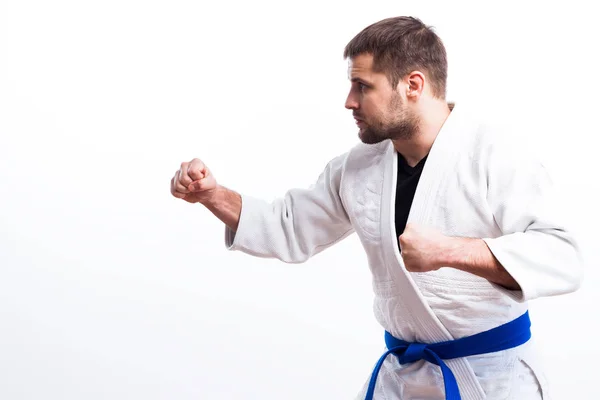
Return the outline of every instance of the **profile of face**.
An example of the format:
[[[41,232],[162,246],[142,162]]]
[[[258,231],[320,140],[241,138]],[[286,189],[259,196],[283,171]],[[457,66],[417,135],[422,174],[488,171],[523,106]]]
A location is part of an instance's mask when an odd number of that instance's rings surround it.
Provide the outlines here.
[[[365,144],[375,144],[387,139],[398,140],[402,139],[407,140],[415,136],[418,131],[418,118],[415,114],[407,105],[406,99],[401,93],[402,89],[408,86],[401,81],[397,87],[393,87],[384,73],[373,71],[373,56],[369,54],[360,54],[349,60],[349,76],[351,83],[351,88],[345,104],[346,109],[351,110],[359,128],[358,138]]]

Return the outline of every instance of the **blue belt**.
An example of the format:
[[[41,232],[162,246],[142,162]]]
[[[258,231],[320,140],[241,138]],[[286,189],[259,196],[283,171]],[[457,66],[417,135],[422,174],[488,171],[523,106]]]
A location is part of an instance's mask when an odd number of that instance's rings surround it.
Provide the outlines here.
[[[447,400],[460,400],[461,398],[457,382],[452,372],[443,360],[495,352],[516,347],[528,341],[531,336],[530,328],[531,324],[527,311],[522,316],[501,326],[470,336],[454,340],[430,344],[407,342],[393,337],[389,332],[385,331],[385,339],[388,351],[383,354],[377,363],[371,377],[365,400],[372,400],[374,393],[377,376],[384,361],[389,354],[395,354],[402,365],[424,359],[429,362],[440,366],[443,375],[445,391]]]

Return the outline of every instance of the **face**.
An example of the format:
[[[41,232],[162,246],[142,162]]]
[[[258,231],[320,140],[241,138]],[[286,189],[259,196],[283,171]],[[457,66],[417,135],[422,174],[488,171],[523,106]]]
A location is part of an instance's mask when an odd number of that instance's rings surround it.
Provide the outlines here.
[[[385,74],[373,71],[373,57],[367,53],[355,57],[349,61],[349,77],[351,81],[351,89],[344,107],[353,111],[353,115],[359,128],[359,139],[366,144],[375,144],[387,139],[409,139],[415,136],[418,130],[418,118],[406,105],[406,100],[401,94],[401,88],[407,88],[406,84],[401,81],[397,87],[393,88]]]

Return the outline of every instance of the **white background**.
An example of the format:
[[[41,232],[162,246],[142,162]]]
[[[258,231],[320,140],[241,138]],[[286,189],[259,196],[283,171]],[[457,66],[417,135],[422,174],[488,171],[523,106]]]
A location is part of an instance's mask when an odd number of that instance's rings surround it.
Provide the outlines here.
[[[170,197],[169,180],[181,162],[196,157],[204,159],[224,186],[270,200],[292,187],[310,186],[327,162],[357,142],[356,128],[343,103],[349,87],[342,52],[346,43],[366,25],[388,16],[415,15],[436,28],[449,52],[449,99],[503,108],[507,117],[538,147],[570,200],[586,261],[585,284],[576,294],[534,301],[531,306],[534,331],[556,399],[594,399],[597,370],[590,357],[600,357],[597,339],[600,279],[593,227],[597,226],[598,161],[599,24],[583,1],[537,2],[389,1],[208,2],[196,1],[56,1],[1,0],[0,13],[0,399],[351,399],[358,392],[383,346],[383,332],[372,317],[370,275],[356,235],[299,266],[225,251],[222,224],[205,209]]]

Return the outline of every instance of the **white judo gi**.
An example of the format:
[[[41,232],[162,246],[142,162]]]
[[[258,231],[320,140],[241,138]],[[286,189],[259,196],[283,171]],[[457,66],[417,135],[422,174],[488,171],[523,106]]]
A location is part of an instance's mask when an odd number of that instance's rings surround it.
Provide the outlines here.
[[[309,188],[289,190],[283,197],[271,203],[242,194],[242,207],[238,230],[234,232],[226,228],[225,239],[227,248],[260,257],[274,257],[289,263],[300,263],[353,233],[357,234],[366,252],[372,276],[375,316],[382,327],[396,337],[411,342],[433,343],[469,336],[495,327],[521,316],[528,308],[527,301],[538,297],[556,295],[577,290],[582,278],[582,261],[578,247],[561,216],[563,210],[557,206],[552,184],[543,165],[515,143],[511,143],[503,131],[480,122],[457,104],[444,124],[431,149],[420,178],[407,222],[436,228],[446,235],[484,239],[494,255],[519,284],[522,290],[510,291],[475,275],[451,268],[422,273],[407,272],[399,251],[394,222],[397,164],[396,152],[390,140],[373,145],[360,144],[330,161],[316,183]],[[529,400],[547,398],[547,385],[533,348],[534,336],[528,343],[512,349],[446,361],[457,380],[463,400],[490,399]],[[439,367],[423,360],[402,366],[391,354],[379,372],[374,400],[440,400],[445,398],[443,380]],[[364,399],[368,379],[357,400]]]

